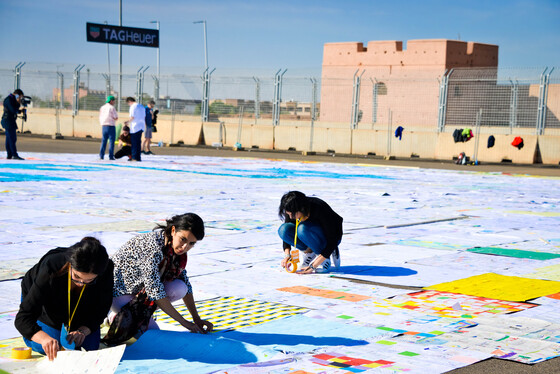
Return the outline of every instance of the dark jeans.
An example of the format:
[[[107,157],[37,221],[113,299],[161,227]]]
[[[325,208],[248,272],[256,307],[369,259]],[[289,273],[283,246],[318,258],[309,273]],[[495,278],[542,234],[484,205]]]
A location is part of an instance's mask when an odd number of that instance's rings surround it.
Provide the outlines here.
[[[119,159],[125,156],[131,156],[131,147],[129,146],[123,146],[120,150],[115,153],[115,158],[118,159]]]
[[[94,331],[86,337],[82,345],[83,348],[88,351],[95,350],[99,350],[100,340],[100,329]],[[40,321],[36,321],[43,331],[53,338],[57,340],[62,347],[60,340],[61,330],[56,329],[47,325]],[[45,353],[43,349],[41,344],[32,341],[25,338],[23,338],[25,344],[33,350],[44,355]]]
[[[16,146],[17,136],[17,128],[15,127],[10,127],[9,129],[5,129],[5,144],[8,158],[17,157],[18,155]]]
[[[102,141],[100,151],[100,158],[103,159],[105,153],[107,141],[109,141],[109,159],[114,159],[114,148],[116,133],[115,126],[102,126]]]
[[[327,243],[326,237],[320,225],[315,223],[303,221],[305,222],[299,222],[297,236],[297,248],[301,250],[305,250],[309,247],[316,255],[320,254],[325,247]],[[293,246],[295,233],[295,223],[283,223],[278,230],[278,234],[283,241]]]
[[[139,131],[135,133],[130,133],[131,141],[131,147],[132,159],[136,160],[137,161],[141,161],[141,149],[142,135],[143,131]]]

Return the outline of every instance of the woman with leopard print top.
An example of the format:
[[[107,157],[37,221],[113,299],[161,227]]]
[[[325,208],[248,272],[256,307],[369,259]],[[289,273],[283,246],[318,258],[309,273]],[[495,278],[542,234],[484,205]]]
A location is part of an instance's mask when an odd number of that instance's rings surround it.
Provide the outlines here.
[[[110,319],[113,323],[106,338],[111,343],[116,343],[143,332],[147,329],[158,329],[157,325],[151,316],[158,307],[184,327],[192,332],[205,333],[213,330],[212,323],[201,319],[196,308],[191,285],[186,273],[187,253],[195,244],[204,237],[204,224],[201,218],[192,212],[172,217],[166,221],[166,226],[159,226],[151,232],[138,235],[127,242],[115,253],[112,259],[115,265],[114,272],[114,285]],[[188,321],[173,307],[172,302],[181,298],[193,318],[193,322]],[[118,337],[111,334],[130,328],[132,336]],[[125,308],[127,315],[122,317]],[[126,322],[127,328],[121,325]]]

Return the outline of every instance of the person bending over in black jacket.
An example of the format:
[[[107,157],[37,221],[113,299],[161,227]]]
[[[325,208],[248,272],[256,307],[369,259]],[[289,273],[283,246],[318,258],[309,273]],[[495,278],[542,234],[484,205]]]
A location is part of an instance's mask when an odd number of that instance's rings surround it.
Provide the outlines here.
[[[49,360],[53,360],[62,346],[74,345],[89,350],[98,350],[100,341],[100,326],[107,315],[112,302],[113,276],[113,262],[109,259],[106,249],[96,238],[87,237],[68,248],[57,248],[49,251],[25,275],[22,281],[22,301],[15,320],[15,326],[22,335],[27,346],[42,354],[46,354]],[[64,335],[63,331],[67,331],[66,341],[61,340]]]

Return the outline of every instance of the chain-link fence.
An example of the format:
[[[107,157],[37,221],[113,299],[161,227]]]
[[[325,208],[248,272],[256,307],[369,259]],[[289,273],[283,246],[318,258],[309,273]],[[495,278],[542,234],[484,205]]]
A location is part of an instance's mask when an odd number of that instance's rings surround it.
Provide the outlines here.
[[[447,106],[445,124],[455,126],[471,126],[478,111],[482,111],[481,126],[509,127],[510,131],[515,128],[534,128],[537,134],[542,134],[546,128],[560,128],[560,97],[558,89],[560,82],[560,75],[554,75],[554,69],[543,69],[539,70],[531,69],[452,69],[448,75],[448,83]]]
[[[560,128],[560,71],[553,69],[454,69],[429,77],[411,73],[409,77],[391,78],[391,74],[359,73],[346,79],[294,77],[280,70],[274,75],[241,77],[210,74],[206,88],[202,75],[169,73],[157,77],[139,69],[135,74],[130,72],[123,74],[120,83],[118,74],[102,73],[81,65],[71,70],[65,65],[59,71],[34,69],[32,63],[16,69],[0,69],[0,96],[5,97],[18,84],[31,99],[33,108],[55,108],[73,111],[74,115],[81,111],[97,111],[109,94],[118,96],[118,89],[122,86],[121,102],[116,105],[123,111],[127,110],[125,99],[129,95],[146,104],[148,100],[155,99],[156,105],[162,114],[188,115],[204,117],[205,105],[207,109],[207,120],[211,122],[236,119],[244,123],[307,126],[311,124],[322,127],[364,129],[386,128],[390,120],[395,127],[401,125],[410,129],[439,132],[449,128],[472,126],[478,112],[482,111],[481,126],[497,126],[512,130],[516,128],[534,129],[533,134],[544,134],[547,129]]]

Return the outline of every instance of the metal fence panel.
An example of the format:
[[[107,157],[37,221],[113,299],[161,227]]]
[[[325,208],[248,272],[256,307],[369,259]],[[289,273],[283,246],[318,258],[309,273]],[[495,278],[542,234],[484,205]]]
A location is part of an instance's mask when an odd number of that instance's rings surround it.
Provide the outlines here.
[[[462,68],[449,71],[445,97],[446,110],[444,119],[438,113],[441,101],[440,88],[443,74],[412,75],[408,78],[393,78],[387,72],[361,71],[358,88],[355,76],[342,79],[325,78],[317,81],[317,99],[313,106],[313,77],[292,77],[289,70],[282,78],[279,106],[279,124],[305,126],[312,125],[312,111],[316,113],[316,126],[367,129],[385,128],[391,111],[393,125],[425,131],[438,131],[438,121],[442,124],[440,129],[473,126],[478,112],[482,109],[481,126],[498,126],[510,131],[519,128],[540,133],[560,127],[560,69],[498,69]],[[74,88],[76,67],[68,64],[50,65],[28,63],[21,70],[20,82],[25,94],[33,98],[33,107],[74,109],[73,99],[76,94],[78,110],[97,111],[109,93],[118,96],[119,74],[106,74],[100,66],[86,66],[80,70],[79,86]],[[260,124],[271,124],[273,120],[273,102],[277,88],[274,75],[247,76],[219,75],[215,73],[210,76],[210,121],[233,118]],[[126,96],[138,97],[141,87],[143,104],[154,98],[160,112],[200,116],[203,96],[202,73],[163,73],[158,82],[150,69],[146,69],[142,85],[138,84],[138,68],[127,67],[122,77],[121,111],[127,111]],[[15,67],[0,68],[0,99],[14,89]],[[159,83],[159,97],[156,98],[156,83]]]

